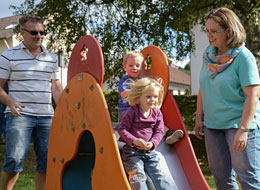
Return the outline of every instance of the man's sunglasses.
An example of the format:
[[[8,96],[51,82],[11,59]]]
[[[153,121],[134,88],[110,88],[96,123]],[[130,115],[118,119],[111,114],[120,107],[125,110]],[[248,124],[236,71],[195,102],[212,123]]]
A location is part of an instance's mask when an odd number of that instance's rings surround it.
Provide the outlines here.
[[[26,29],[21,29],[29,33],[34,36],[38,35],[39,32],[41,36],[47,35],[46,34],[46,32],[42,31],[38,31],[32,30],[30,31]]]

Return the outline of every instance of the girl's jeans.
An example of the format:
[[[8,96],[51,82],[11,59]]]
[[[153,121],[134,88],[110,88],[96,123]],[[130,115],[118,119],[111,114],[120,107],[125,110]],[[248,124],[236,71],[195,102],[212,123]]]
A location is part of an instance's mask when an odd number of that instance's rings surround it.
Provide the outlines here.
[[[148,189],[146,183],[146,176],[145,172],[147,173],[153,182],[154,186],[155,186],[156,190],[176,190],[177,188],[172,178],[167,175],[164,171],[163,166],[160,162],[160,158],[156,150],[151,151],[141,150],[136,149],[136,148],[126,145],[123,147],[122,154],[122,158],[124,166],[129,178],[129,180],[132,190],[146,190]]]

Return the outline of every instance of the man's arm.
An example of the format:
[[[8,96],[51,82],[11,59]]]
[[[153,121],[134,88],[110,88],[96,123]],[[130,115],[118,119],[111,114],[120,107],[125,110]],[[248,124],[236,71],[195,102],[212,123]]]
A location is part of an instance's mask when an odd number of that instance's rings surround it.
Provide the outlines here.
[[[7,94],[3,88],[3,87],[5,84],[7,80],[8,79],[0,79],[0,102],[6,105],[7,105],[10,100],[9,101],[10,98]]]
[[[58,79],[56,80],[51,80],[52,85],[51,89],[52,91],[52,95],[55,102],[57,104],[61,94],[62,94],[63,90],[63,88],[59,80]]]

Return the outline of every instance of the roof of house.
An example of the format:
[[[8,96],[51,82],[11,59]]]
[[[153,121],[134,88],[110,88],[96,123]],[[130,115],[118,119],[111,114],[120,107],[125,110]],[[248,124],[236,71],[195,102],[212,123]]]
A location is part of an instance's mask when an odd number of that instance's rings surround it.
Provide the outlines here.
[[[0,18],[0,39],[5,39],[9,38],[14,35],[14,31],[13,30],[15,26],[19,23],[19,18],[22,16],[12,16],[8,17]]]
[[[187,74],[180,70],[173,67],[169,67],[170,77],[170,81],[175,83],[187,85],[190,85],[191,83],[190,81],[191,77]]]

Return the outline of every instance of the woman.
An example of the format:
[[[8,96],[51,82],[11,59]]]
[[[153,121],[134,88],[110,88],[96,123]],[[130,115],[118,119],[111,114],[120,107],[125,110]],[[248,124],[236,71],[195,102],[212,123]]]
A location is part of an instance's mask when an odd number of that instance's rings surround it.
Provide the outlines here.
[[[226,8],[219,8],[210,12],[206,21],[206,33],[210,44],[205,51],[203,57],[203,64],[200,75],[200,86],[197,103],[195,133],[198,138],[202,139],[201,135],[204,131],[206,148],[210,170],[214,176],[217,188],[222,190],[235,189],[239,189],[236,180],[236,174],[242,188],[246,190],[256,189],[260,190],[260,123],[259,80],[259,75],[255,59],[252,53],[246,48],[244,43],[246,38],[245,31],[239,19],[234,12]]]

